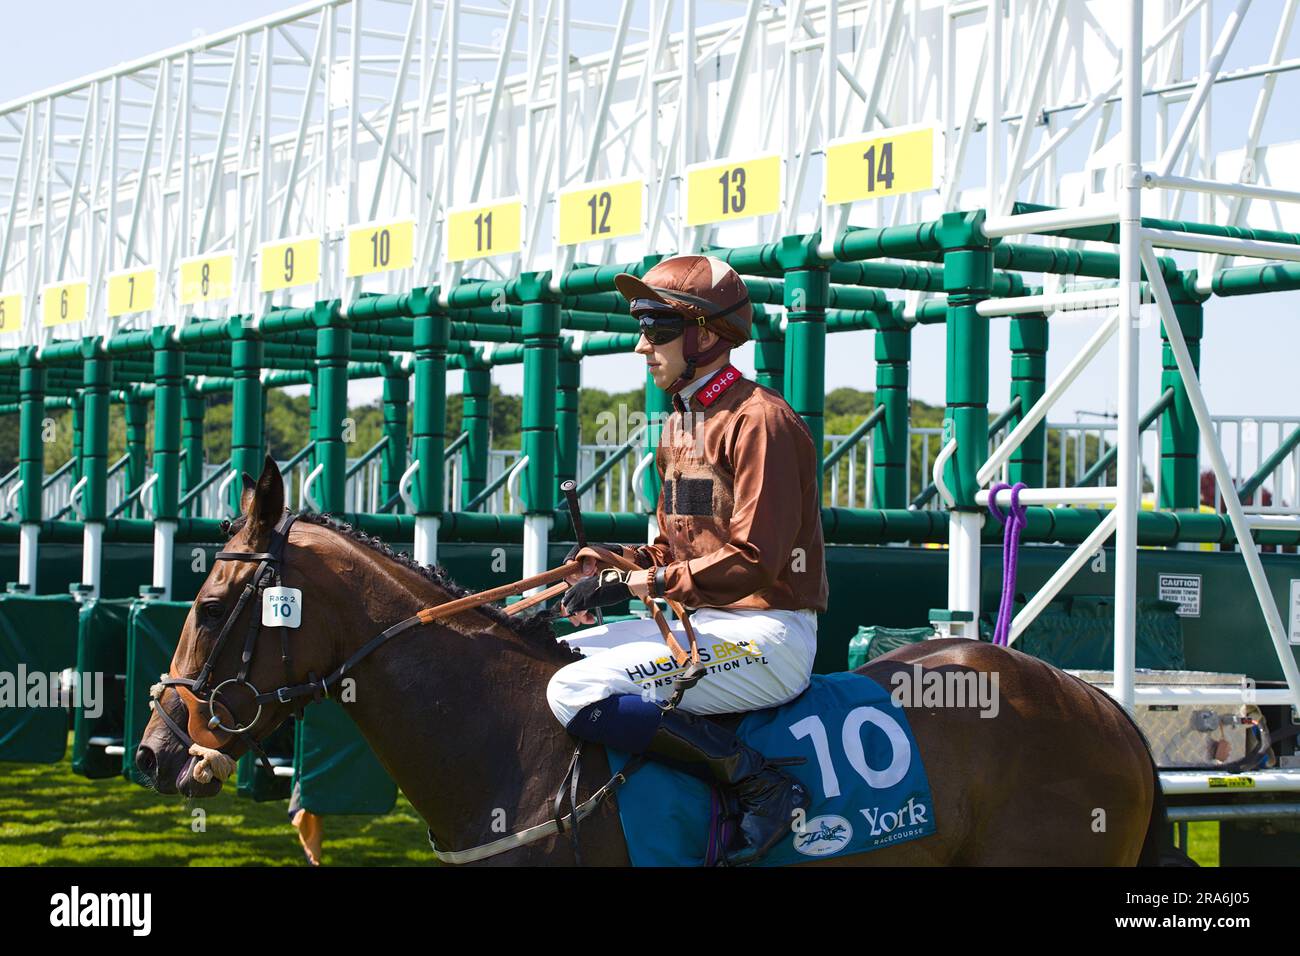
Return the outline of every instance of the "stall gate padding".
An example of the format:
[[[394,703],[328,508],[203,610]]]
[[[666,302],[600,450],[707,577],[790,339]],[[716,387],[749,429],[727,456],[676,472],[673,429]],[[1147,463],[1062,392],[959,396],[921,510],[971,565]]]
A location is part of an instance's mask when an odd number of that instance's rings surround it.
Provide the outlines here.
[[[302,720],[298,721],[295,748],[295,778],[300,787],[302,807],[316,814],[385,814],[392,810],[396,802],[396,787],[343,707],[331,699],[307,705]]]
[[[129,599],[88,599],[83,601],[79,613],[76,669],[77,679],[82,685],[81,702],[74,702],[74,725],[72,767],[75,773],[93,779],[116,776],[120,771],[122,756],[107,754],[105,743],[123,744],[128,632],[128,618],[133,601]],[[93,697],[87,695],[87,689],[94,687]]]
[[[58,703],[56,681],[54,706],[25,706],[39,699],[29,693],[32,678],[44,674],[43,681],[48,685],[50,675],[75,666],[77,658],[78,607],[70,595],[37,596],[2,594],[0,601],[0,760],[17,762],[52,763],[62,760],[67,748],[69,724],[67,712]]]

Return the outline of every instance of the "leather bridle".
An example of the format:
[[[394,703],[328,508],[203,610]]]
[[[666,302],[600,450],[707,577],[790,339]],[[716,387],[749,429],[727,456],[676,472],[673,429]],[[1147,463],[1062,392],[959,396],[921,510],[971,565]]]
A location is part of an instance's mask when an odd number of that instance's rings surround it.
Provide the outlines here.
[[[270,769],[269,759],[251,731],[258,723],[267,704],[292,702],[309,694],[319,698],[325,687],[310,674],[311,684],[295,686],[288,684],[292,674],[289,627],[281,627],[281,654],[287,683],[270,693],[262,693],[249,681],[249,673],[262,625],[261,610],[265,589],[280,586],[280,572],[289,531],[297,517],[287,511],[274,529],[267,552],[217,552],[215,559],[259,563],[255,573],[243,589],[198,674],[193,679],[164,673],[152,690],[150,705],[164,723],[189,749],[196,744],[219,751],[233,739],[241,741]],[[214,683],[214,668],[242,613],[250,604],[252,609],[236,676]],[[189,714],[189,730],[183,728],[167,714],[160,701],[167,688],[174,688]],[[257,705],[252,720],[241,723],[235,715],[234,698],[241,690],[246,692],[245,701]],[[224,741],[215,736],[218,731],[228,736]],[[206,721],[201,712],[204,704],[207,710]],[[223,711],[232,723],[227,723]]]

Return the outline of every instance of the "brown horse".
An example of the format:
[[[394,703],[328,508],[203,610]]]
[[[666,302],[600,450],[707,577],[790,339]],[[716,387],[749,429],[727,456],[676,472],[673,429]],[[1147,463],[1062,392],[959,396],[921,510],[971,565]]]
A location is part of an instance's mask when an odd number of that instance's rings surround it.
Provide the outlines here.
[[[1000,706],[996,717],[982,717],[976,708],[908,708],[908,718],[925,761],[939,830],[934,835],[855,856],[808,861],[860,865],[1127,865],[1156,862],[1164,817],[1154,765],[1142,734],[1117,704],[1090,686],[1028,655],[969,640],[932,640],[881,657],[860,670],[888,688],[896,671],[954,669],[997,674]],[[551,819],[553,797],[568,768],[575,742],[553,718],[543,692],[552,674],[576,656],[541,619],[518,620],[486,606],[400,634],[351,669],[355,701],[343,704],[385,767],[426,822],[439,847],[462,851]],[[246,606],[213,666],[217,681],[237,673],[244,634],[257,633],[247,680],[263,690],[329,673],[381,631],[431,605],[463,595],[441,570],[420,567],[369,537],[324,517],[302,515],[289,531],[280,567],[284,585],[303,591],[302,627],[290,632],[293,673],[286,675],[278,629],[251,630]],[[257,565],[228,559],[217,563],[194,601],[171,666],[173,677],[198,675]],[[204,797],[219,790],[221,781],[196,782],[193,759],[174,731],[155,712],[146,728],[135,762],[160,792]],[[242,511],[227,551],[265,552],[285,506],[280,473],[270,459],[256,485],[246,475]],[[606,800],[581,825],[582,862],[601,865],[629,864],[615,801]],[[488,864],[572,864],[575,858],[569,835],[553,835],[487,859]],[[580,802],[610,778],[605,754],[594,745],[584,756]],[[250,736],[263,738],[292,714],[293,702],[267,706],[251,724]],[[161,701],[173,725],[196,727],[180,693],[167,693]],[[246,748],[245,739],[227,734],[221,750],[236,756]]]

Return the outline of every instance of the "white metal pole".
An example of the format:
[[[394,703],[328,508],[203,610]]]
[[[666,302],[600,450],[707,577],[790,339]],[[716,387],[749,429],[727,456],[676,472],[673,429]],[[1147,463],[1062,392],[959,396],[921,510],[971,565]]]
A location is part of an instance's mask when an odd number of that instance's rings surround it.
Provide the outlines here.
[[[102,544],[105,525],[101,522],[86,522],[83,527],[83,566],[81,583],[90,588],[90,596],[98,598],[101,580]]]
[[[174,556],[175,552],[175,536],[178,522],[158,520],[154,524],[153,575],[152,582],[154,586],[161,589],[160,599],[171,600],[172,592]]]
[[[948,593],[948,609],[955,611],[971,611],[978,620],[979,611],[981,531],[984,517],[983,512],[952,511],[949,515],[949,545],[950,551]]]
[[[986,121],[986,209],[993,211],[1001,210],[998,200],[1000,180],[1001,117],[1002,111],[1001,95],[1002,73],[1002,0],[988,0],[986,48],[989,52],[986,93],[988,114]]]
[[[523,577],[529,577],[541,573],[547,569],[547,555],[549,532],[551,519],[549,515],[525,515],[524,520],[523,555]],[[541,588],[535,588],[525,593],[534,593]]]
[[[37,583],[40,523],[28,522],[20,524],[18,583],[25,586],[32,593],[36,593]]]
[[[1220,442],[1214,435],[1212,420],[1181,329],[1176,320],[1173,305],[1151,248],[1143,245],[1141,253],[1151,276],[1151,286],[1164,319],[1169,345],[1174,354],[1198,426],[1206,439],[1205,446],[1244,561],[1295,705],[1300,709],[1300,675],[1284,624],[1279,613],[1251,531],[1251,527],[1235,489]]]
[[[437,564],[437,546],[440,518],[436,516],[416,516],[415,523],[414,546],[414,559],[418,564],[430,566]]]
[[[1138,410],[1140,294],[1141,108],[1142,3],[1138,0],[1127,0],[1127,36],[1123,47],[1121,124],[1124,149],[1119,181],[1120,271],[1120,299],[1118,336],[1119,368],[1118,416],[1116,438],[1118,447],[1116,525],[1114,651],[1115,697],[1130,711],[1134,705],[1134,676],[1136,637],[1137,515],[1140,507]]]

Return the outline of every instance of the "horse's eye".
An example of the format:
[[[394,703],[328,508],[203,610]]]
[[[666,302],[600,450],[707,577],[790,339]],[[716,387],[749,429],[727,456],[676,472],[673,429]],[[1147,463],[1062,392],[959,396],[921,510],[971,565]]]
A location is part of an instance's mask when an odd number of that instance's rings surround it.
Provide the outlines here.
[[[209,602],[204,604],[202,611],[204,617],[207,621],[214,622],[221,619],[223,612],[220,602]]]

